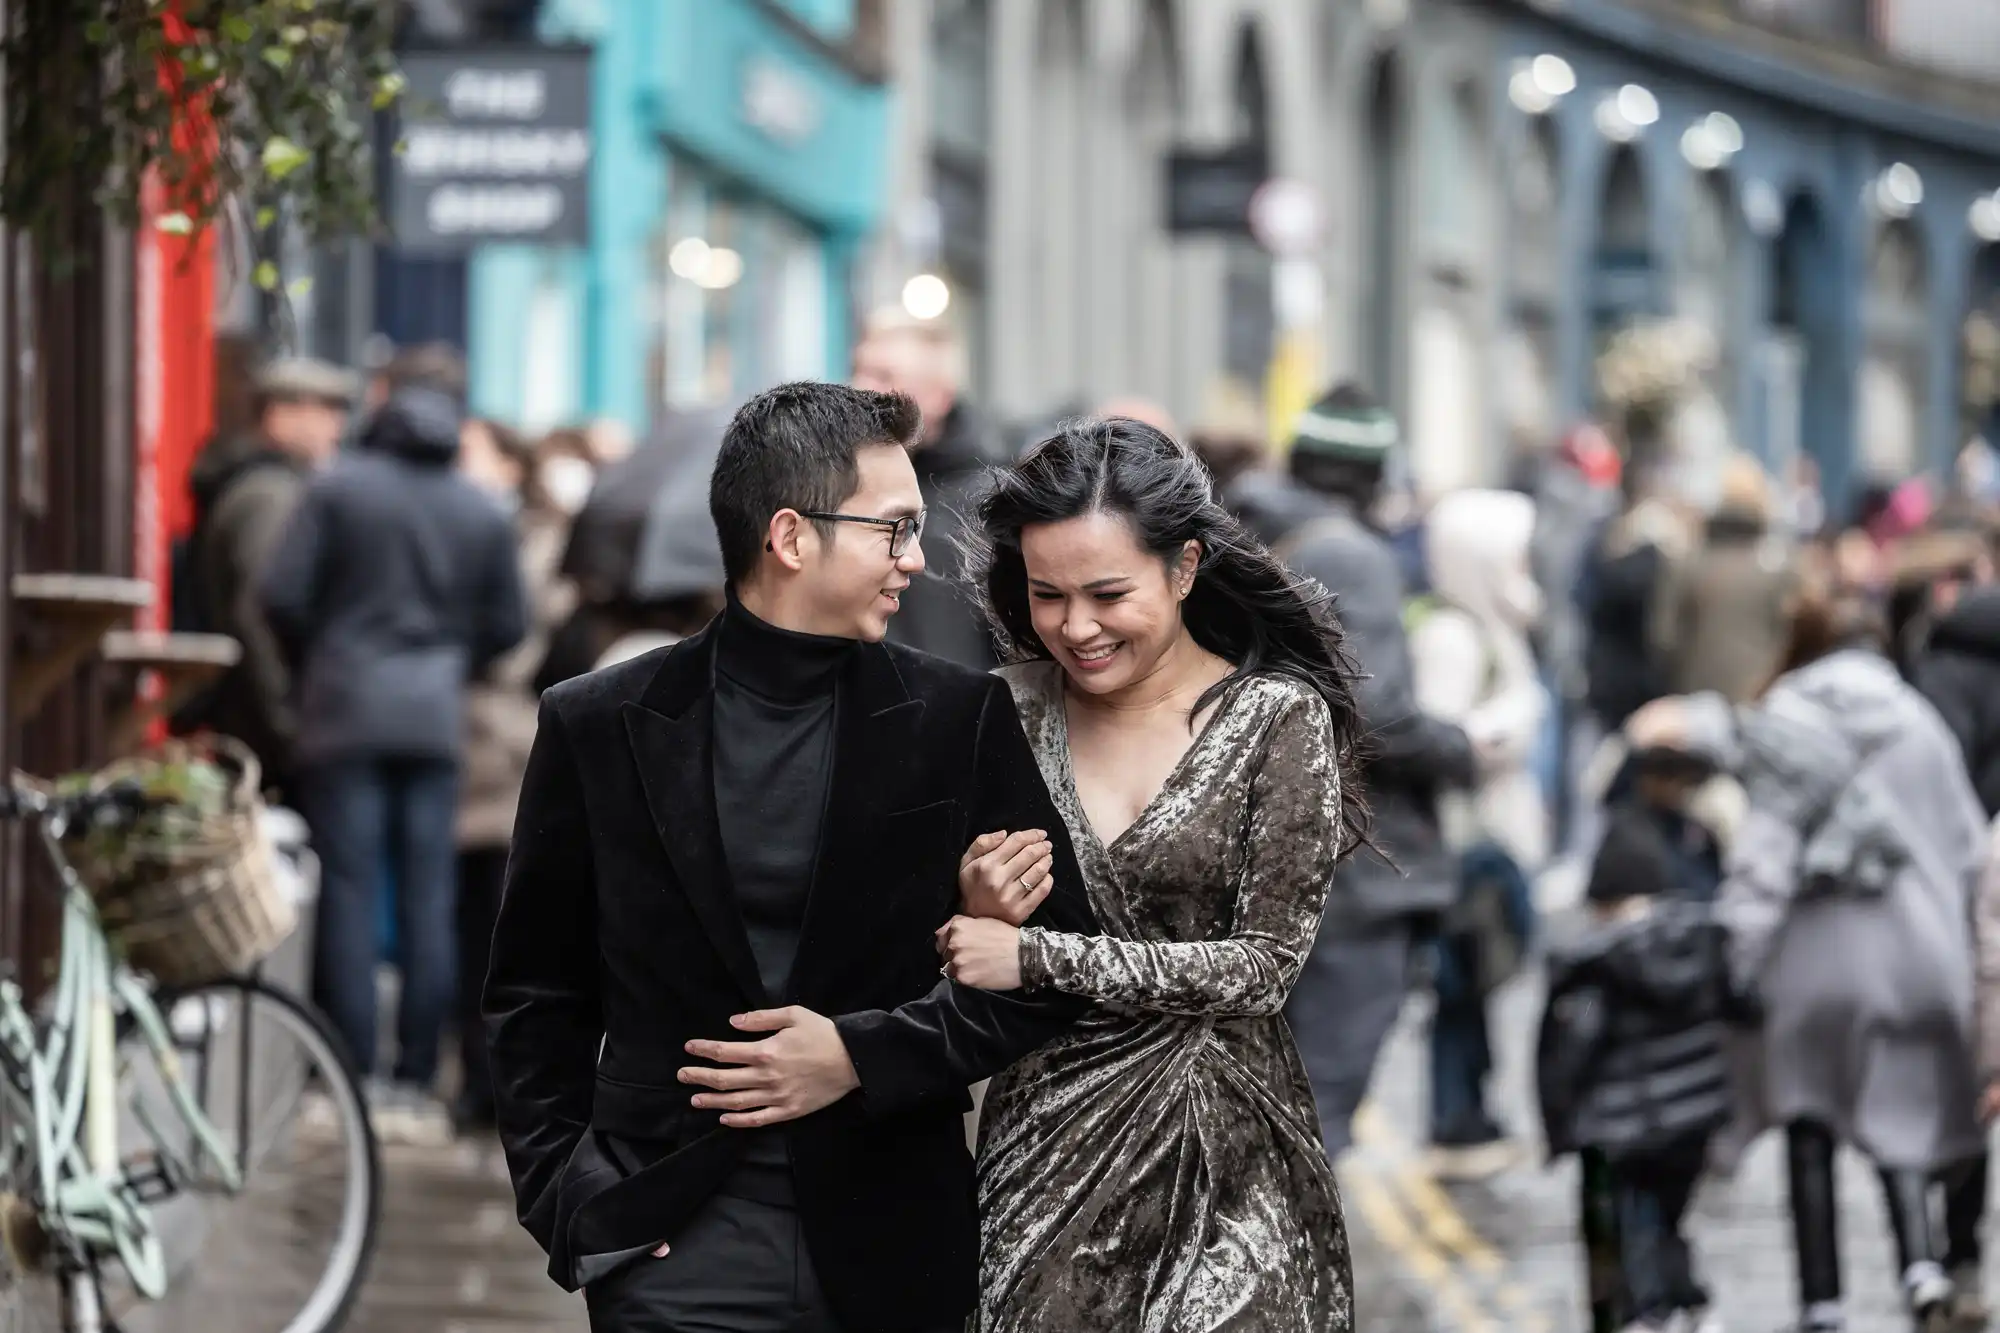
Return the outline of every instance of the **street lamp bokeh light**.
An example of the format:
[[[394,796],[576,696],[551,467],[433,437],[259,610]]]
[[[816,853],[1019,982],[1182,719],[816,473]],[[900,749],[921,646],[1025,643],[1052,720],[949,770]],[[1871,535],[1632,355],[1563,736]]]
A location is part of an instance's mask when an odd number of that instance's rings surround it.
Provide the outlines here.
[[[1970,207],[1969,223],[1976,236],[1982,241],[1988,243],[2000,243],[2000,192],[1979,197]]]
[[[709,247],[702,271],[694,278],[698,285],[710,290],[722,290],[733,286],[740,280],[743,270],[743,261],[740,253],[725,247]]]
[[[1524,67],[1516,71],[1510,79],[1508,87],[1509,100],[1522,112],[1529,115],[1542,115],[1551,110],[1558,99],[1543,88],[1531,69]]]
[[[1741,151],[1745,142],[1744,134],[1740,123],[1727,113],[1712,112],[1702,121],[1714,146],[1726,157],[1732,156]]]
[[[698,281],[709,263],[710,247],[701,237],[688,237],[675,244],[669,253],[668,261],[670,269],[675,275],[691,281]]]
[[[1642,129],[1625,115],[1621,108],[1617,94],[1605,94],[1593,110],[1593,122],[1600,133],[1613,142],[1627,144],[1637,139]]]
[[[1700,171],[1711,171],[1720,167],[1726,159],[1702,122],[1697,122],[1686,129],[1683,133],[1680,144],[1682,155],[1689,165]]]
[[[1534,87],[1551,99],[1558,99],[1575,90],[1577,81],[1573,67],[1564,59],[1557,55],[1545,53],[1534,58],[1530,67],[1531,79]]]
[[[1693,122],[1683,133],[1680,146],[1684,159],[1697,170],[1708,171],[1719,169],[1741,150],[1744,140],[1740,124],[1725,113],[1713,112]]]
[[[1893,218],[1906,218],[1924,199],[1924,187],[1921,175],[1907,163],[1898,162],[1885,169],[1876,182],[1874,193],[1877,206],[1883,214]]]
[[[939,276],[929,273],[920,273],[907,280],[902,291],[902,303],[906,312],[913,318],[926,321],[938,318],[946,312],[950,303],[950,290],[948,284]]]
[[[1635,83],[1628,83],[1620,88],[1617,94],[1617,109],[1631,124],[1642,129],[1657,122],[1661,113],[1656,96],[1643,86]]]

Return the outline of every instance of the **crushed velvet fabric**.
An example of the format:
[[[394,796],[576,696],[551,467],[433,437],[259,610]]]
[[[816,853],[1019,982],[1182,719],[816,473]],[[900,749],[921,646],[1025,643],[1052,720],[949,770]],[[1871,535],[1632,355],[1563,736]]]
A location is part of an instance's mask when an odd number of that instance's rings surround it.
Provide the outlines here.
[[[1324,703],[1306,687],[1278,678],[1255,678],[1226,697],[1148,807],[1107,847],[1085,818],[1071,775],[1061,670],[1043,662],[1004,669],[1054,802],[1066,821],[1103,935],[1088,936],[1028,928],[1021,935],[1025,986],[1089,997],[1099,1003],[1076,1027],[993,1080],[983,1109],[980,1138],[981,1281],[975,1333],[1344,1333],[1352,1327],[1351,1268],[1342,1211],[1305,1072],[1281,1009],[1312,944],[1340,843],[1340,772]]]

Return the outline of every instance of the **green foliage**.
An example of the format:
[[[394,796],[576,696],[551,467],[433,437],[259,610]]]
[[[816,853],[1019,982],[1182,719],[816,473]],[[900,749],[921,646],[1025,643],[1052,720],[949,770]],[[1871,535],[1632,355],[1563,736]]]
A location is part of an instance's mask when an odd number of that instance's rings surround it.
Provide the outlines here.
[[[8,22],[4,44],[6,159],[0,182],[0,216],[49,240],[71,236],[82,210],[102,207],[130,226],[137,222],[144,179],[155,172],[167,193],[163,230],[185,235],[237,205],[262,228],[281,215],[315,239],[367,228],[374,222],[373,114],[393,102],[404,84],[392,57],[395,0],[0,0]]]
[[[77,844],[70,851],[104,864],[124,864],[138,847],[157,854],[200,843],[216,818],[228,812],[235,778],[229,770],[205,757],[181,758],[136,760],[120,776],[137,784],[144,797],[143,810],[135,820],[82,828],[71,833]],[[101,775],[81,772],[58,781],[57,794],[71,797],[92,789]]]

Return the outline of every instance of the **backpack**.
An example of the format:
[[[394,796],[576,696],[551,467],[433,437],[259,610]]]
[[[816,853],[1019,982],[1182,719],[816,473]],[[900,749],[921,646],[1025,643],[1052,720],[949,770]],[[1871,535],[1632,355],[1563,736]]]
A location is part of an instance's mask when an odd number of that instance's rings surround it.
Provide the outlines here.
[[[1532,887],[1525,872],[1508,852],[1491,840],[1481,840],[1460,857],[1458,897],[1442,919],[1440,934],[1447,941],[1460,941],[1455,976],[1440,975],[1439,985],[1465,995],[1489,996],[1522,970],[1536,936],[1536,913]]]
[[[247,476],[265,466],[290,467],[284,460],[268,456],[252,456],[234,468],[210,491],[197,490],[195,518],[189,531],[171,543],[169,570],[170,629],[176,633],[228,633],[228,627],[209,601],[204,559],[216,512],[234,487]],[[170,727],[175,734],[188,734],[203,729],[220,687],[219,681],[200,689],[171,716]]]

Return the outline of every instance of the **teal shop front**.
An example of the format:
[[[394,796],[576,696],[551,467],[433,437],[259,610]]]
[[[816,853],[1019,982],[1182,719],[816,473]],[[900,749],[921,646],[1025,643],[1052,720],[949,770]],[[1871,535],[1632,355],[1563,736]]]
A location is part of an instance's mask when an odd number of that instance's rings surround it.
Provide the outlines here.
[[[664,411],[733,402],[783,379],[844,377],[851,334],[850,269],[882,206],[887,117],[886,90],[850,69],[840,56],[852,7],[755,0],[548,0],[541,25],[545,39],[588,42],[596,48],[590,241],[581,251],[495,246],[474,257],[469,300],[472,389],[476,409],[534,430],[581,417],[612,417],[641,430]]]

